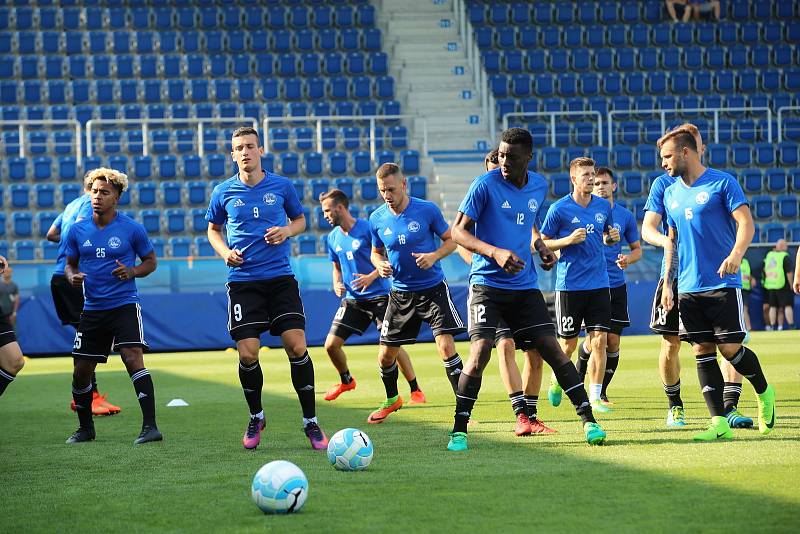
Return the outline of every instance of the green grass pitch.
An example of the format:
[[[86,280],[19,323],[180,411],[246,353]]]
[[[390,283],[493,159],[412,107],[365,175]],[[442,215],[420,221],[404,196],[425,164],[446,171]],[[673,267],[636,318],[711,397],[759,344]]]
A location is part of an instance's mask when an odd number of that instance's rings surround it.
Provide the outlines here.
[[[609,434],[606,447],[588,447],[569,400],[554,409],[546,400],[547,367],[539,416],[560,431],[554,435],[518,438],[513,435],[513,414],[493,356],[473,417],[480,423],[471,429],[468,453],[456,454],[445,450],[453,412],[453,397],[433,345],[421,344],[408,348],[429,404],[403,408],[382,425],[367,425],[366,416],[382,399],[383,391],[377,370],[375,346],[352,346],[347,351],[358,388],[330,404],[321,395],[338,378],[322,348],[311,348],[316,368],[319,419],[328,436],[349,425],[366,431],[375,444],[375,457],[367,472],[335,472],[322,452],[312,451],[302,432],[299,405],[291,385],[286,357],[280,348],[262,352],[267,428],[257,451],[244,451],[240,441],[248,416],[237,376],[236,355],[230,352],[155,354],[145,358],[156,385],[159,424],[166,441],[139,447],[131,445],[140,428],[140,414],[130,381],[117,357],[98,369],[99,389],[123,409],[120,415],[96,419],[97,442],[72,446],[63,444],[78,422],[69,410],[71,359],[33,359],[0,400],[0,532],[136,531],[183,532],[437,532],[576,531],[605,532],[800,532],[800,396],[799,333],[754,333],[751,344],[777,391],[777,423],[774,433],[764,438],[755,430],[737,430],[733,442],[697,444],[690,437],[709,421],[688,347],[683,347],[683,393],[689,424],[685,430],[665,429],[666,403],[656,366],[659,337],[624,337],[619,369],[608,394],[616,404],[615,412],[598,419]],[[252,503],[248,490],[253,475],[260,466],[274,459],[292,460],[309,478],[309,498],[299,515],[265,516]],[[746,382],[740,409],[755,418],[754,392]],[[165,408],[172,398],[186,399],[189,407]],[[468,345],[459,343],[459,352],[466,358]],[[401,395],[409,395],[401,376]]]

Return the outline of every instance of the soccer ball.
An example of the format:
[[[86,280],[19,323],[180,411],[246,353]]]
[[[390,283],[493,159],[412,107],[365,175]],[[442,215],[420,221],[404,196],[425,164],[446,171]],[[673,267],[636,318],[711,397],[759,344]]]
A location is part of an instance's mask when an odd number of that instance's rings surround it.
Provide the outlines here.
[[[337,470],[350,471],[365,470],[371,462],[373,457],[373,446],[371,441],[365,433],[357,429],[351,428],[346,428],[335,433],[329,442],[327,452],[329,461]]]
[[[308,481],[303,471],[291,462],[278,460],[268,463],[261,467],[254,476],[251,488],[251,495],[257,506],[265,513],[286,514],[300,511],[308,495]]]

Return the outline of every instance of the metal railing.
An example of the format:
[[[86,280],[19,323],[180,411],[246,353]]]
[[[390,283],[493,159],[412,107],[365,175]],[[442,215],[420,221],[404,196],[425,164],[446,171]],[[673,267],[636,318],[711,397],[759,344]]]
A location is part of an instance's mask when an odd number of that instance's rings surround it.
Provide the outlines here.
[[[197,136],[198,155],[202,158],[205,154],[203,136],[205,123],[235,123],[239,125],[250,123],[254,128],[258,129],[258,119],[253,117],[232,117],[230,118],[158,118],[136,119],[92,119],[87,121],[85,129],[87,149],[87,157],[91,157],[93,153],[93,146],[92,133],[94,126],[99,126],[112,124],[127,125],[141,125],[142,139],[142,155],[149,155],[148,133],[150,124],[195,124],[197,129]]]
[[[713,114],[713,143],[719,143],[719,117],[720,113],[740,112],[765,112],[767,116],[767,128],[768,142],[773,142],[772,125],[772,110],[767,107],[730,107],[728,108],[698,108],[676,109],[650,110],[613,110],[608,112],[607,139],[609,148],[614,147],[614,139],[613,132],[614,116],[620,115],[629,116],[633,115],[642,116],[660,116],[661,126],[661,131],[666,132],[666,116],[693,113]]]
[[[598,145],[602,145],[602,135],[603,129],[601,113],[595,110],[587,110],[583,111],[564,111],[542,112],[517,112],[509,113],[503,116],[503,130],[508,129],[509,117],[532,117],[549,116],[550,128],[551,146],[557,146],[556,139],[557,139],[556,130],[556,116],[596,116],[596,120],[597,128],[596,133]]]
[[[26,143],[25,136],[26,126],[68,126],[74,128],[75,134],[72,145],[74,145],[77,164],[81,166],[82,160],[82,156],[81,129],[80,122],[74,119],[16,119],[12,120],[0,120],[0,127],[7,126],[17,126],[19,134],[19,157],[23,158],[26,157]]]
[[[319,116],[279,117],[266,117],[263,121],[263,137],[265,154],[269,152],[270,133],[269,128],[270,124],[292,122],[315,123],[315,131],[316,151],[322,153],[323,149],[322,145],[323,141],[322,133],[323,123],[338,122],[353,122],[358,121],[369,122],[369,141],[371,161],[373,165],[377,161],[376,125],[376,121],[389,120],[410,119],[422,121],[423,137],[422,156],[428,157],[428,137],[427,118],[409,114],[403,115],[353,115]]]
[[[783,141],[783,134],[784,130],[782,125],[783,115],[784,111],[800,111],[800,106],[786,106],[778,108],[777,113],[777,140],[779,143]]]

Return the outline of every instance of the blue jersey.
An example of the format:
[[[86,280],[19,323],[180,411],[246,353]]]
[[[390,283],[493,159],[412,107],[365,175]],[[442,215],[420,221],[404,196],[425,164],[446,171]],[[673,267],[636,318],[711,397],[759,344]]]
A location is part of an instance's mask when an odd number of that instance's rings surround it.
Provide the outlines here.
[[[239,267],[229,267],[229,281],[266,280],[293,274],[289,263],[290,247],[289,239],[278,245],[267,244],[264,238],[267,229],[276,226],[286,226],[287,218],[294,219],[303,214],[302,206],[290,181],[284,177],[267,172],[262,180],[252,187],[243,183],[237,174],[216,186],[212,192],[206,218],[211,223],[226,226],[226,235],[229,248],[239,250],[244,260]]]
[[[458,210],[475,221],[474,233],[477,238],[494,246],[512,251],[526,263],[524,269],[518,273],[513,275],[506,272],[493,259],[477,254],[473,254],[470,277],[470,284],[478,284],[507,289],[532,289],[538,287],[536,270],[531,250],[531,240],[532,228],[540,223],[539,211],[547,194],[548,184],[541,175],[528,171],[528,182],[521,189],[502,177],[501,169],[495,169],[480,176],[474,180]]]
[[[664,206],[664,194],[667,188],[676,182],[677,178],[672,177],[665,173],[655,179],[651,187],[644,210],[653,212],[659,214],[662,219],[662,225],[665,235],[668,229],[666,210]],[[672,275],[672,280],[677,275],[678,259],[677,253],[673,257],[671,269]],[[665,266],[663,258],[662,259],[660,277],[664,278]]]
[[[116,216],[108,225],[100,230],[91,217],[74,223],[65,238],[67,258],[78,258],[80,271],[86,275],[83,284],[84,300],[84,310],[102,310],[116,308],[127,304],[139,302],[135,280],[120,280],[111,273],[118,267],[117,260],[129,267],[134,267],[137,255],[140,259],[154,251],[143,225],[123,214],[118,212]]]
[[[609,287],[609,279],[606,264],[603,237],[603,232],[607,232],[613,225],[612,209],[609,201],[593,195],[589,203],[585,208],[576,203],[570,194],[551,204],[540,232],[552,239],[558,239],[569,236],[574,230],[584,227],[587,231],[586,240],[580,244],[570,245],[562,249],[557,265],[555,290],[560,291],[569,291],[588,290]]]
[[[355,278],[355,274],[368,274],[375,270],[370,258],[371,254],[370,223],[363,219],[357,219],[354,225],[347,234],[339,226],[331,231],[327,237],[327,249],[330,260],[340,266],[342,274],[343,283],[346,288],[346,297],[359,300],[388,295],[391,283],[388,279],[378,278],[369,286],[359,291],[354,290],[351,284]]]
[[[442,282],[445,278],[439,261],[429,269],[425,270],[417,266],[416,259],[411,253],[430,253],[438,249],[435,236],[441,237],[449,228],[439,208],[434,203],[409,196],[409,202],[404,211],[396,216],[385,204],[373,212],[369,218],[372,247],[385,249],[393,271],[392,288],[401,291],[415,291],[431,288]]]
[[[737,227],[731,212],[748,203],[741,187],[735,178],[729,174],[709,167],[690,188],[680,179],[667,189],[664,198],[668,224],[676,229],[678,262],[678,293],[702,292],[725,287],[741,288],[741,273],[724,275],[721,279],[717,271],[723,261],[730,253],[735,243]]]
[[[55,275],[63,275],[65,271],[66,261],[66,237],[71,227],[75,222],[92,217],[93,213],[90,195],[85,194],[69,202],[64,210],[55,220],[53,224],[60,232],[61,238],[58,249],[58,256],[56,262]]]
[[[620,233],[620,242],[610,246],[605,246],[604,250],[606,258],[606,263],[609,280],[609,287],[614,288],[624,285],[626,281],[624,272],[616,263],[618,255],[622,253],[622,242],[629,244],[640,240],[640,238],[635,217],[629,210],[618,204],[614,204],[612,211],[613,225]]]

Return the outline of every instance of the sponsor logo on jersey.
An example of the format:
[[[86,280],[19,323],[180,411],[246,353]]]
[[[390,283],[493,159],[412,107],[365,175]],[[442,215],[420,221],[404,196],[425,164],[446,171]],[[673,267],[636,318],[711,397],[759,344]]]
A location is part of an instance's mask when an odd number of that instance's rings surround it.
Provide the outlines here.
[[[384,230],[383,235],[391,235],[393,233],[390,228],[389,229],[388,227]]]
[[[673,201],[671,205],[670,204],[670,209],[675,209],[679,206],[678,205],[677,201]]]
[[[571,223],[580,223],[580,219],[576,216],[571,220]]]
[[[501,208],[506,209],[511,209],[511,205],[510,204],[506,199],[501,206]]]
[[[109,240],[108,242],[108,246],[113,249],[115,249],[120,247],[122,243],[120,238],[116,236],[112,236]]]
[[[342,251],[343,250],[342,247],[337,245],[336,249],[335,247],[335,252],[337,252],[337,253]]]
[[[236,200],[233,205],[233,207],[241,207],[245,205],[245,203],[240,199],[236,199]]]
[[[82,246],[85,247],[91,247],[93,246],[90,240],[87,239],[83,244]]]

